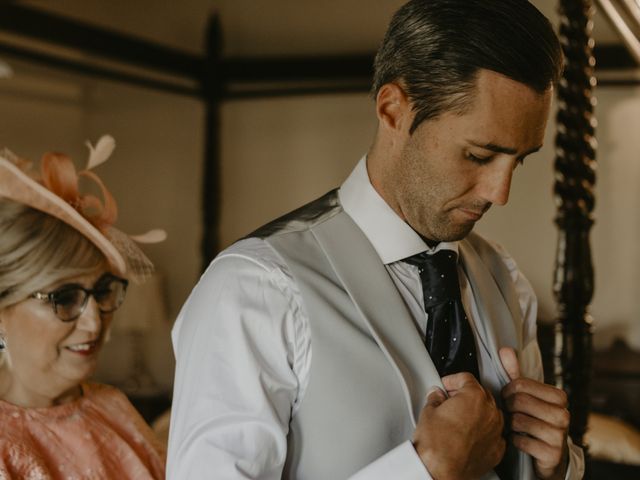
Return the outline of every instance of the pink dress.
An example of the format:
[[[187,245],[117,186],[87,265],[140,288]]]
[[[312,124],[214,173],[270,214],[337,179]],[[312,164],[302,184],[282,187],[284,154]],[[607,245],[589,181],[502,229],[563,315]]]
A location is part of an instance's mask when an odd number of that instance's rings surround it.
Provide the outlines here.
[[[130,403],[124,394],[114,387],[97,384],[82,384],[84,395],[73,402],[48,408],[22,408],[0,400],[0,479],[41,480],[111,479],[126,480],[164,479],[165,451],[150,428]]]

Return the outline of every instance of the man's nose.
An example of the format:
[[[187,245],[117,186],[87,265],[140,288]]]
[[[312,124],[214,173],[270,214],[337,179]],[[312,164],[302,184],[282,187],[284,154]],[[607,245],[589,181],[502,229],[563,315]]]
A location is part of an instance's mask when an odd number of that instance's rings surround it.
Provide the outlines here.
[[[502,206],[508,202],[513,172],[515,165],[515,160],[510,159],[505,157],[488,166],[480,181],[480,196],[485,200],[493,204]]]
[[[100,331],[102,323],[101,317],[98,305],[93,296],[90,296],[86,307],[76,321],[76,328],[82,330],[93,333],[97,333]]]

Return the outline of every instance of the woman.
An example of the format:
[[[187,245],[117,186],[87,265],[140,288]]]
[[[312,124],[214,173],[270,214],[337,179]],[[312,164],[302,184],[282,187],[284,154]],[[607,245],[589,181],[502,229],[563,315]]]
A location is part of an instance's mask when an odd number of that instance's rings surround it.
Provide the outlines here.
[[[115,202],[98,177],[90,169],[107,160],[115,145],[111,137],[103,137],[91,151],[87,169],[77,174],[70,158],[60,154],[47,154],[42,158],[40,178],[32,178],[28,163],[5,151],[0,153],[0,479],[164,479],[164,451],[150,429],[121,392],[114,388],[86,382],[96,368],[98,354],[108,334],[113,315],[124,299],[129,277],[144,277],[153,267],[133,241],[162,241],[165,232],[155,230],[142,237],[130,237],[112,227],[116,217]],[[103,201],[92,195],[82,195],[78,187],[79,176],[93,181],[102,192]]]

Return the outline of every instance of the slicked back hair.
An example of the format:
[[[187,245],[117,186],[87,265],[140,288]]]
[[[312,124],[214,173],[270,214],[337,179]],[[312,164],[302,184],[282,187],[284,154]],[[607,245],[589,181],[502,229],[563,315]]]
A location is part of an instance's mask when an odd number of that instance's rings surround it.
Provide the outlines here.
[[[415,117],[410,130],[411,134],[423,122],[450,111],[464,113],[471,103],[478,73],[482,69],[491,70],[528,86],[540,94],[558,82],[562,72],[563,56],[559,41],[549,21],[528,0],[409,0],[393,17],[375,59],[372,93],[374,97],[385,83],[396,82],[403,88],[411,101]]]

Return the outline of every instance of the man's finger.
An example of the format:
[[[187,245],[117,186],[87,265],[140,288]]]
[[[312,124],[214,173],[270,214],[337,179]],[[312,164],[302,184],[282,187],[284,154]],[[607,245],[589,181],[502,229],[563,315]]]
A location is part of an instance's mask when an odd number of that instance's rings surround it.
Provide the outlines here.
[[[471,373],[465,372],[458,373],[449,375],[442,377],[442,381],[445,388],[449,393],[454,392],[461,389],[466,386],[476,385],[480,386],[477,380]]]
[[[431,388],[431,389],[427,395],[426,400],[426,407],[437,407],[441,405],[447,398],[445,392],[440,388],[436,386]]]
[[[536,462],[537,470],[542,470],[552,472],[561,462],[565,453],[564,449],[556,448],[552,447],[544,442],[533,437],[525,435],[514,434],[509,438],[516,448],[532,456]]]
[[[544,421],[558,428],[567,429],[570,421],[570,415],[567,409],[533,396],[523,393],[514,395],[505,398],[505,406],[507,411],[511,413],[521,413]]]
[[[558,447],[562,448],[566,439],[566,433],[564,429],[557,427],[542,420],[521,413],[517,413],[512,416],[511,423],[511,430],[516,433],[525,434],[529,436],[540,440],[553,447]]]
[[[509,376],[511,381],[517,380],[520,376],[520,369],[517,357],[514,349],[510,347],[504,347],[499,350],[499,355],[503,366]]]
[[[519,379],[511,382],[503,388],[502,393],[503,398],[508,398],[517,394],[526,394],[544,401],[558,406],[562,408],[567,408],[568,402],[567,395],[562,389],[533,380],[524,378]]]

